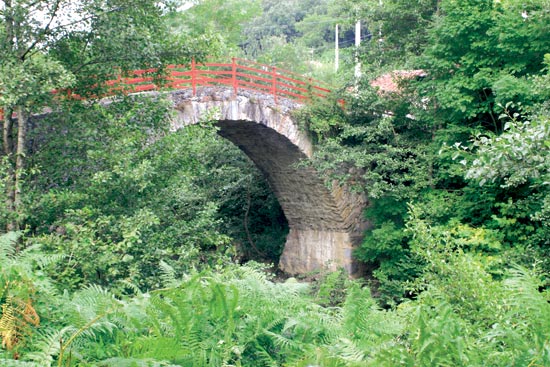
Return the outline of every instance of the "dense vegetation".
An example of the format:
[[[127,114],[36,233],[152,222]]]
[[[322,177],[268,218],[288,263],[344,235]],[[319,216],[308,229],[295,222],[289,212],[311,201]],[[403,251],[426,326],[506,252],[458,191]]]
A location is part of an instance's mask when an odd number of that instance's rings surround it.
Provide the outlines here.
[[[77,4],[63,0],[0,0],[0,107],[4,110],[0,191],[5,205],[0,212],[0,365],[9,366],[550,366],[550,33],[550,6],[547,1],[485,0],[344,0],[337,3],[326,0],[202,0],[187,8],[177,1],[92,0]],[[119,95],[107,104],[52,97],[50,90],[68,88],[85,97],[101,94],[101,81],[110,79],[115,67],[121,72],[137,67],[182,63],[209,54],[217,57],[244,56],[331,81],[335,86],[334,101],[317,101],[295,115],[317,145],[312,163],[319,171],[367,194],[371,204],[364,214],[372,225],[354,256],[367,266],[364,279],[349,280],[343,272],[307,274],[308,281],[276,278],[270,264],[276,264],[287,230],[286,220],[269,186],[242,152],[218,137],[210,120],[176,133],[167,132],[171,106],[161,98]],[[394,70],[416,70],[415,77],[395,78],[396,87],[390,92],[374,88],[372,81]],[[342,61],[337,74],[332,65],[335,25],[341,25]],[[352,48],[354,21],[363,21],[362,47]],[[362,78],[353,80],[355,54],[362,63]],[[46,104],[52,112],[41,115]],[[344,98],[345,109],[335,101]]]

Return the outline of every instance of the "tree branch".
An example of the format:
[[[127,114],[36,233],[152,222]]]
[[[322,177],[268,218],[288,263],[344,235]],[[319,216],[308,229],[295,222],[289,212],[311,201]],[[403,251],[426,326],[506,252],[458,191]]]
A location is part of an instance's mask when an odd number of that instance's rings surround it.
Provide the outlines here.
[[[115,8],[107,10],[101,13],[96,14],[92,14],[74,21],[63,24],[61,24],[55,27],[51,28],[52,32],[58,29],[64,28],[81,23],[88,20],[108,14],[122,10],[126,8],[127,7],[121,6]]]
[[[14,20],[10,12],[12,6],[11,1],[12,0],[6,0],[4,1],[5,7],[5,24],[6,43],[8,46],[8,50],[9,52],[13,52],[14,40],[13,41],[14,33]]]
[[[92,14],[88,16],[66,23],[62,24],[52,27],[53,21],[57,16],[57,13],[60,9],[60,4],[63,0],[56,0],[56,4],[53,11],[52,10],[52,15],[48,23],[44,29],[40,33],[36,38],[32,44],[28,47],[22,55],[20,59],[23,59],[30,54],[31,56],[36,52],[31,52],[40,42],[44,40],[46,35],[53,33],[58,30],[79,24],[94,18],[100,17],[104,15],[119,11],[124,9],[125,7],[122,6],[107,10],[101,13],[96,14]]]
[[[48,23],[47,24],[40,33],[35,39],[34,41],[23,53],[19,59],[24,60],[27,54],[36,47],[37,44],[43,40],[45,36],[49,33],[49,29],[51,26],[54,20],[57,16],[57,12],[59,11],[60,5],[60,3],[64,0],[56,0],[53,10],[51,13],[51,16]]]

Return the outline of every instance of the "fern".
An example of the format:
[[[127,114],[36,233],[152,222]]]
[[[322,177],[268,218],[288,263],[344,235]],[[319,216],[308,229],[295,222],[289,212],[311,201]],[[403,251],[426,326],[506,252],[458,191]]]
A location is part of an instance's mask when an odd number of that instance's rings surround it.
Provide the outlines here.
[[[74,327],[66,327],[59,330],[49,329],[39,331],[32,341],[33,343],[34,350],[26,355],[25,359],[32,361],[39,364],[43,367],[50,367],[54,361],[54,359],[59,353],[61,347],[61,343],[65,338],[65,336],[74,331]]]
[[[41,244],[34,244],[21,251],[18,261],[25,263],[31,264],[35,264],[39,269],[43,269],[64,259],[66,255],[60,254],[46,254],[41,251]]]
[[[264,347],[257,343],[255,345],[254,356],[254,360],[257,366],[259,367],[263,366],[268,367],[278,367],[277,363],[274,359],[272,355],[265,350]]]
[[[15,244],[20,238],[22,234],[21,232],[10,232],[0,235],[0,263],[8,259],[12,259],[15,255]]]
[[[140,288],[134,283],[125,279],[117,281],[122,285],[122,289],[129,290],[135,295],[142,296],[143,294]]]
[[[334,355],[340,359],[342,359],[348,363],[357,363],[365,361],[366,358],[365,351],[357,345],[354,341],[347,338],[341,337],[334,348]]]
[[[97,363],[97,367],[109,367],[113,366],[120,367],[182,367],[165,361],[159,361],[154,359],[146,358],[110,358]]]
[[[2,347],[8,350],[12,350],[17,342],[27,331],[32,326],[38,326],[40,322],[40,319],[29,298],[24,300],[11,296],[9,296],[4,304],[2,304],[2,315],[0,319],[0,336],[2,339]]]
[[[268,331],[265,331],[265,335],[269,336],[274,342],[275,346],[277,346],[280,350],[285,351],[301,351],[303,347],[300,343],[296,341],[289,337],[276,333]]]
[[[0,319],[0,328],[1,346],[9,351],[13,349],[18,340],[19,332],[17,325],[18,321],[15,315],[15,310],[10,301],[2,304],[2,316]]]
[[[550,311],[550,305],[544,294],[539,291],[539,288],[543,286],[539,275],[521,266],[515,266],[509,270],[510,276],[504,282],[505,287],[514,294],[514,297],[510,299],[512,305],[525,311],[529,311],[534,313],[538,316],[542,316]],[[525,315],[529,315],[529,312],[524,312]]]
[[[33,329],[39,326],[40,318],[35,306],[37,299],[44,295],[51,295],[55,294],[53,287],[47,278],[41,276],[40,269],[36,267],[39,263],[35,260],[41,258],[38,246],[31,246],[18,254],[15,250],[15,243],[20,240],[21,232],[10,232],[0,236],[0,299],[2,312],[0,318],[0,335],[2,347],[11,350],[20,346],[24,346],[32,334]],[[42,256],[42,263],[46,263],[50,258]],[[55,258],[51,261],[55,261],[59,258]]]
[[[517,365],[550,365],[550,350],[548,341],[550,340],[550,304],[545,294],[540,292],[539,288],[542,284],[540,275],[523,267],[515,266],[509,272],[511,276],[504,280],[505,288],[508,292],[502,305],[508,310],[503,321],[494,325],[492,329],[488,331],[485,337],[493,351],[492,358],[502,364],[510,364],[512,360]]]
[[[33,362],[29,362],[17,360],[8,359],[4,359],[0,361],[2,367],[44,367],[44,365],[37,363]]]
[[[165,261],[161,260],[159,266],[161,273],[160,277],[162,282],[163,286],[167,288],[175,288],[181,285],[181,281],[176,279],[176,274],[174,268],[169,265]]]

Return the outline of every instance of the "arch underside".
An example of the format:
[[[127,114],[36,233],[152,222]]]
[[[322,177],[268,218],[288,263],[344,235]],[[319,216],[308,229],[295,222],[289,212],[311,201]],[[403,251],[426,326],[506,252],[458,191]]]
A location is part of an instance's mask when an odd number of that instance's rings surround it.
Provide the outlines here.
[[[255,164],[266,177],[282,208],[289,224],[289,232],[280,263],[282,269],[291,273],[303,273],[325,268],[345,267],[349,273],[356,273],[351,257],[353,248],[359,238],[352,238],[352,224],[346,221],[342,211],[321,178],[314,169],[303,162],[308,157],[303,153],[285,137],[264,125],[249,121],[234,121],[224,120],[217,123],[220,128],[218,133],[238,146]]]
[[[311,153],[311,144],[287,113],[282,113],[279,106],[274,106],[260,96],[241,96],[233,97],[225,91],[209,91],[208,93],[193,100],[175,98],[175,107],[179,114],[174,124],[174,129],[200,122],[206,115],[213,116],[219,129],[218,134],[235,144],[250,158],[265,176],[285,213],[289,226],[289,232],[280,262],[280,267],[283,271],[294,274],[306,273],[324,268],[335,269],[342,266],[351,274],[357,273],[358,269],[352,259],[352,250],[360,242],[364,228],[361,212],[365,204],[364,198],[336,185],[331,191],[325,186],[324,181],[312,167],[303,163]]]

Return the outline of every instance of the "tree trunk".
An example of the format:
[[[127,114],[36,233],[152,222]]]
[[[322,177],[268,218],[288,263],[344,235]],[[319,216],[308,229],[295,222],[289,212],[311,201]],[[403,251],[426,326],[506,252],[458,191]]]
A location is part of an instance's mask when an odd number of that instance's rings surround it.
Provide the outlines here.
[[[4,185],[5,183],[6,207],[8,217],[8,221],[6,225],[6,230],[11,231],[16,230],[17,225],[14,219],[15,217],[15,166],[13,160],[14,156],[13,135],[13,128],[14,122],[12,117],[13,111],[11,108],[4,109],[3,130],[3,151],[7,161],[7,170]]]
[[[29,115],[23,106],[19,106],[17,109],[17,113],[18,129],[16,157],[15,174],[14,197],[14,208],[17,215],[17,227],[19,227],[19,219],[22,207],[22,202],[21,198],[25,167],[26,155],[27,131],[28,119]]]
[[[15,185],[16,177],[14,155],[14,138],[13,133],[14,127],[13,112],[13,108],[4,108],[3,133],[3,150],[8,164],[5,180],[6,209],[8,216],[6,226],[6,231],[12,231],[17,229],[15,202]],[[15,30],[14,19],[12,15],[12,4],[11,0],[3,0],[4,4],[5,22],[4,27],[5,43],[8,53],[14,52],[14,42]]]
[[[6,208],[8,216],[6,227],[6,231],[12,231],[20,229],[20,225],[19,220],[22,207],[22,190],[24,175],[26,152],[27,128],[29,115],[23,106],[16,107],[17,135],[15,138],[14,134],[14,126],[13,109],[6,108],[3,123],[3,151],[7,161],[7,173],[5,179]]]

